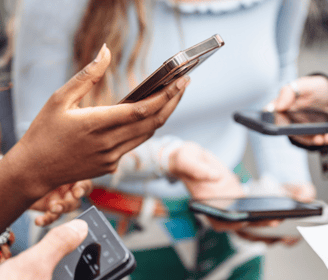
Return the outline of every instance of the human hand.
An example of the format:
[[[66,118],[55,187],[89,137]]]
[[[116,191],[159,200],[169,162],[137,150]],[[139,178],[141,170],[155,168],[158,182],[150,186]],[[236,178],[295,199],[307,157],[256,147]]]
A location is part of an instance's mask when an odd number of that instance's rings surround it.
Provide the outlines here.
[[[1,245],[0,248],[0,264],[1,264],[12,256],[10,249],[10,248],[15,241],[15,236],[13,232],[11,230],[10,235],[7,244]]]
[[[89,180],[84,180],[76,183],[63,185],[52,191],[42,198],[33,204],[29,209],[38,211],[45,212],[42,216],[37,217],[35,220],[35,224],[39,226],[46,226],[52,223],[58,219],[64,213],[71,212],[79,208],[80,204],[80,198],[84,196],[88,196],[92,192],[93,188],[92,182]]]
[[[186,76],[179,79],[158,92],[144,100],[134,103],[106,106],[79,108],[79,103],[82,97],[87,94],[102,77],[110,62],[110,52],[104,44],[96,59],[76,75],[61,88],[54,93],[37,116],[24,136],[6,155],[2,160],[3,166],[7,166],[6,170],[17,184],[25,187],[24,192],[30,199],[38,199],[58,186],[114,172],[121,156],[150,138],[156,129],[162,126],[173,111],[181,98],[189,80]]]
[[[37,244],[17,256],[5,261],[0,267],[0,279],[13,280],[21,279],[28,280],[51,280],[54,269],[61,260],[64,257],[76,249],[81,244],[88,234],[88,226],[86,222],[81,220],[74,220],[53,229]]]
[[[169,163],[169,169],[171,173],[182,181],[186,186],[191,194],[192,198],[198,200],[202,199],[219,198],[244,197],[245,195],[242,187],[237,177],[212,154],[196,144],[189,142],[173,151],[170,156]],[[275,220],[255,222],[231,222],[219,221],[212,218],[208,218],[213,228],[217,231],[235,231],[246,227],[273,226],[277,226],[280,222]]]
[[[308,76],[300,78],[293,82],[293,83],[297,85],[298,96],[290,85],[286,85],[281,89],[280,94],[277,99],[271,102],[266,108],[270,110],[274,110],[279,112],[283,112],[289,110],[298,110],[310,108],[317,109],[315,110],[326,112],[328,111],[328,100],[327,96],[328,92],[328,81],[325,77],[321,76]],[[292,136],[291,138],[295,141],[307,146],[322,146],[328,144],[328,134],[323,135],[312,135]]]

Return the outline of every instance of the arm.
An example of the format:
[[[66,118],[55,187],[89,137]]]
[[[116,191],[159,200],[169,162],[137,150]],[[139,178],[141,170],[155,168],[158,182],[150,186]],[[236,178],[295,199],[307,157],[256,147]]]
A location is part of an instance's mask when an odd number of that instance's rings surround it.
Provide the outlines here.
[[[83,96],[85,96],[102,77],[110,62],[110,53],[105,44],[96,59],[53,94],[32,123],[29,129],[20,140],[4,157],[0,162],[0,233],[26,210],[31,205],[49,192],[62,185],[114,172],[117,167],[119,159],[125,154],[150,138],[158,127],[162,126],[174,110],[183,94],[187,80],[184,76],[147,99],[135,103],[84,108],[79,108],[78,104]],[[182,82],[182,88],[177,86]]]
[[[308,169],[306,153],[292,146],[286,137],[280,137],[264,136],[250,131],[250,137],[260,174],[270,174],[277,178],[281,183],[291,181],[302,182],[310,180],[310,175]],[[289,0],[284,1],[278,16],[277,33],[277,44],[280,61],[280,74],[278,87],[273,89],[269,95],[258,105],[257,109],[261,108],[276,96],[281,85],[285,84],[295,79],[297,75],[297,60],[301,35],[307,12],[308,1]]]

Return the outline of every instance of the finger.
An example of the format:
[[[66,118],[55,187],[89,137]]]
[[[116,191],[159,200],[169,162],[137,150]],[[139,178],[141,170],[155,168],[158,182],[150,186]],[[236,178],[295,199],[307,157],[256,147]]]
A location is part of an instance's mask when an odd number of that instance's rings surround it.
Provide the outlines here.
[[[91,180],[83,180],[85,181],[80,181],[75,184],[72,188],[72,192],[74,197],[77,199],[78,199],[84,196],[88,196],[92,191],[93,189],[93,185]]]
[[[35,219],[35,224],[38,226],[43,227],[49,225],[60,218],[61,214],[54,214],[49,211],[47,211],[44,215],[40,216]]]
[[[2,245],[1,247],[1,251],[3,256],[5,259],[9,259],[12,255],[10,251],[10,249],[8,245]]]
[[[92,88],[103,76],[110,63],[111,57],[110,52],[105,43],[98,54],[95,60],[89,64],[72,78],[52,96],[57,99],[65,102],[66,108],[70,108],[73,104],[77,107],[82,97],[86,95]]]
[[[10,246],[14,244],[15,240],[15,234],[12,232],[10,232],[10,236],[8,241],[8,245]]]
[[[262,220],[264,221],[251,222],[250,225],[252,227],[278,227],[281,223],[283,221],[279,220]]]
[[[104,163],[106,169],[108,173],[112,173],[116,171],[119,159],[125,154],[132,150],[152,137],[153,133],[146,135],[144,135],[126,142],[115,148],[115,153],[110,150],[108,151],[108,155],[106,163]]]
[[[209,219],[214,230],[221,232],[222,231],[234,231],[239,230],[243,228],[248,226],[249,223],[247,222],[228,222],[218,221],[212,218],[209,218]]]
[[[98,129],[105,129],[126,124],[131,123],[137,122],[145,119],[153,115],[165,107],[168,102],[181,93],[181,91],[184,91],[190,80],[189,76],[185,76],[180,78],[176,81],[172,83],[160,91],[150,96],[143,100],[139,101],[135,103],[121,104],[113,106],[100,106],[92,108],[91,112],[95,115],[92,121],[94,126]],[[90,107],[86,109],[90,111]]]
[[[301,144],[305,145],[310,146],[314,145],[314,136],[312,135],[306,135],[304,136],[291,136],[291,138],[295,141],[300,143]]]
[[[75,210],[76,209],[80,206],[80,199],[76,199],[71,191],[70,191],[66,193],[65,196],[63,200],[58,202],[58,203],[62,205],[64,209],[63,211],[64,213],[68,213]]]
[[[21,254],[16,258],[22,258],[21,262],[26,262],[26,255],[30,259],[37,263],[41,263],[45,265],[54,269],[61,259],[65,256],[70,253],[78,247],[86,237],[88,233],[88,226],[86,222],[82,220],[74,220],[70,222],[60,226],[53,229],[36,245],[30,249]]]
[[[276,111],[285,111],[289,109],[294,104],[296,100],[296,96],[295,93],[289,85],[287,85],[281,89],[280,94],[277,99],[274,105]]]
[[[313,144],[317,146],[323,146],[325,143],[325,136],[323,135],[318,135],[320,134],[313,136]]]

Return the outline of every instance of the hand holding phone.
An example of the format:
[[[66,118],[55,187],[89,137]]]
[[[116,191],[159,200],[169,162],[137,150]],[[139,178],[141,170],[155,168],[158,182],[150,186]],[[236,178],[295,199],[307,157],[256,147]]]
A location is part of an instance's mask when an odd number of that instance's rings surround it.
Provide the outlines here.
[[[89,233],[88,235],[81,245],[74,251],[63,259],[56,268],[53,275],[53,280],[78,280],[82,279],[95,280],[118,280],[133,272],[136,265],[135,260],[132,254],[125,246],[113,228],[101,212],[94,206],[93,206],[76,218],[88,222]]]
[[[314,108],[307,108],[298,110],[280,112],[254,111],[242,111],[234,113],[234,120],[250,129],[254,130],[260,133],[270,135],[310,135],[323,134],[328,132],[328,113]]]

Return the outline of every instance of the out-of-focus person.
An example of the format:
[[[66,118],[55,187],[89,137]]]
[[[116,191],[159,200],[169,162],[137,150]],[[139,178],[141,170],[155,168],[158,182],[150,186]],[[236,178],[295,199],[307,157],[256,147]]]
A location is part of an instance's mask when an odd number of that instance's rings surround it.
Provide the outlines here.
[[[113,52],[113,63],[108,72],[108,76],[92,97],[82,100],[83,105],[115,103],[143,77],[142,64],[148,62],[147,74],[152,72],[167,59],[179,51],[217,33],[221,34],[226,43],[225,47],[193,73],[193,84],[170,121],[154,138],[123,158],[115,175],[95,179],[94,183],[106,188],[116,188],[109,193],[101,191],[90,196],[96,204],[104,197],[108,197],[103,206],[111,202],[112,221],[118,231],[123,234],[130,232],[126,239],[131,238],[131,245],[138,263],[138,267],[131,279],[201,279],[215,275],[216,279],[260,279],[262,274],[262,263],[265,246],[261,244],[252,244],[239,240],[232,234],[215,232],[212,228],[202,227],[187,209],[190,191],[196,198],[208,189],[211,196],[217,188],[221,195],[229,191],[228,184],[220,188],[220,181],[215,177],[215,184],[205,176],[199,181],[194,175],[187,178],[181,170],[174,174],[169,161],[185,154],[192,155],[196,167],[202,163],[201,159],[215,157],[214,167],[220,175],[221,166],[227,166],[230,171],[238,167],[244,153],[248,136],[253,146],[260,175],[274,177],[278,183],[272,192],[279,192],[287,185],[292,189],[309,189],[314,193],[310,180],[305,153],[291,146],[286,138],[272,138],[256,135],[235,124],[231,117],[233,111],[248,108],[260,108],[275,96],[281,85],[287,83],[296,77],[296,66],[300,37],[307,11],[308,1],[289,0],[183,1],[70,1],[50,2],[25,0],[22,4],[19,29],[15,51],[15,80],[20,81],[15,87],[16,124],[19,138],[24,134],[37,109],[41,107],[46,99],[44,92],[58,86],[77,65],[78,70],[92,57],[100,42],[106,40]],[[235,182],[233,194],[252,194],[265,192],[249,185],[243,187]],[[235,225],[221,226],[227,232],[235,230]],[[187,140],[195,142],[197,146],[188,146]],[[140,207],[132,208],[137,200]],[[197,185],[202,185],[201,191],[197,191]],[[183,164],[181,168],[189,169]]]

